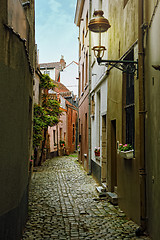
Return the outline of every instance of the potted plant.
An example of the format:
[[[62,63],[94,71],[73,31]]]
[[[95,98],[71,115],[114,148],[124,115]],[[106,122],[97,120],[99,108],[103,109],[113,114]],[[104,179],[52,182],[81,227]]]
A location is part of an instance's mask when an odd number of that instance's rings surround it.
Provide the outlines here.
[[[126,144],[122,145],[124,144],[119,144],[118,152],[120,155],[122,157],[126,159],[132,159],[133,157],[134,150],[133,149],[131,145],[130,144]]]
[[[80,152],[80,145],[77,146],[78,152]]]
[[[60,141],[60,147],[64,147],[65,145],[65,141],[61,140]]]
[[[94,153],[95,151],[95,156],[100,156],[100,147],[95,147]]]

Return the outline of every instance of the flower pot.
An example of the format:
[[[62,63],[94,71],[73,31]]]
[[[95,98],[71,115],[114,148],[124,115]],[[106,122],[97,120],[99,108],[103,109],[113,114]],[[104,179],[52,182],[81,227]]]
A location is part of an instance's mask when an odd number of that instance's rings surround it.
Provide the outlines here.
[[[132,159],[133,158],[133,154],[134,150],[130,150],[128,151],[119,151],[119,155],[124,158],[127,159]]]
[[[95,152],[95,156],[100,156],[100,152]]]

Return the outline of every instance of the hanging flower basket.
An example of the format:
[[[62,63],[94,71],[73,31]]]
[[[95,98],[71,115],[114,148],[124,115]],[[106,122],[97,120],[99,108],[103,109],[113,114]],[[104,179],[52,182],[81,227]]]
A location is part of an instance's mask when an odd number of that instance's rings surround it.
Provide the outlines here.
[[[133,158],[134,150],[133,150],[131,145],[129,144],[124,144],[126,145],[120,144],[119,143],[119,147],[118,152],[121,157],[127,159],[132,159]]]

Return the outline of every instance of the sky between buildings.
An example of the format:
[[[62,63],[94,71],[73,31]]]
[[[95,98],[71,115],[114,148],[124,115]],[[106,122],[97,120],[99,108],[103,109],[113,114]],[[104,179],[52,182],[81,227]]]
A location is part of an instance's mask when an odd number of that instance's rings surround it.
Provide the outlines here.
[[[36,42],[38,46],[39,52],[39,63],[50,62],[58,62],[63,54],[66,63],[68,64],[73,61],[78,62],[78,27],[74,24],[74,20],[76,4],[77,0],[36,0],[36,9],[35,13],[36,23]]]

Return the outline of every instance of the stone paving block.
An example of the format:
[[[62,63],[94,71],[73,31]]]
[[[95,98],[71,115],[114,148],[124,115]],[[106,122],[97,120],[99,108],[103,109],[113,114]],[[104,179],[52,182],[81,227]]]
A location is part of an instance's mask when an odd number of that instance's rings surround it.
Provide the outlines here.
[[[146,235],[139,238],[135,236],[135,231],[138,226],[133,222],[128,220],[123,212],[117,206],[113,206],[106,198],[99,198],[96,188],[98,185],[92,177],[88,175],[74,158],[69,156],[62,157],[58,157],[45,161],[41,167],[37,167],[31,180],[29,198],[29,218],[22,239],[32,240],[36,239],[59,240],[79,240],[83,239],[102,240],[115,239],[150,240]]]

